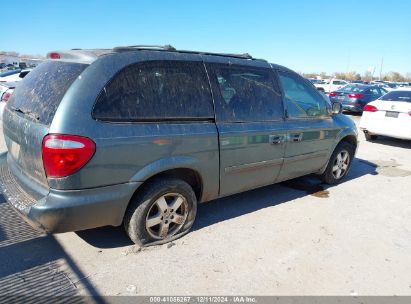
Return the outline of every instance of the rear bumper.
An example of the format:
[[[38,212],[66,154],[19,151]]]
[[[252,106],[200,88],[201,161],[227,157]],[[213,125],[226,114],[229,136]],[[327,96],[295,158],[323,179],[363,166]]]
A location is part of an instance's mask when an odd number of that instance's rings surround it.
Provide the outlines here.
[[[74,190],[57,190],[51,189],[47,195],[40,199],[36,200],[21,188],[18,182],[8,168],[5,154],[0,156],[0,186],[4,196],[8,202],[30,225],[39,230],[54,233],[83,230],[104,226],[116,226],[121,225],[128,203],[136,189],[142,184],[140,183],[127,183],[90,189]]]
[[[402,132],[391,132],[388,130],[381,130],[375,129],[361,128],[362,131],[368,133],[372,135],[380,135],[384,136],[389,137],[406,140],[411,140],[411,134]]]
[[[385,118],[384,114],[379,114],[375,115],[375,113],[370,114],[367,112],[365,112],[361,119],[360,124],[360,129],[373,135],[381,135],[400,139],[411,140],[411,129],[407,126],[409,126],[409,122],[408,117],[405,119],[389,119]],[[382,115],[379,117],[376,115]]]

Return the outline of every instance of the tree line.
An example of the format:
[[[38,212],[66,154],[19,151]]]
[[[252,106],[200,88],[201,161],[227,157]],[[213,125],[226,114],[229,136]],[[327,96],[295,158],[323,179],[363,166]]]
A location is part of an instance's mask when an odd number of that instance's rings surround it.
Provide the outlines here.
[[[320,77],[322,79],[336,78],[346,80],[362,80],[364,81],[381,80],[393,82],[411,82],[411,71],[405,75],[398,72],[391,72],[383,74],[380,80],[380,77],[373,76],[370,72],[366,72],[362,75],[354,71],[349,72],[337,72],[330,75],[324,72],[318,73],[301,73],[304,77],[309,78],[316,78]]]

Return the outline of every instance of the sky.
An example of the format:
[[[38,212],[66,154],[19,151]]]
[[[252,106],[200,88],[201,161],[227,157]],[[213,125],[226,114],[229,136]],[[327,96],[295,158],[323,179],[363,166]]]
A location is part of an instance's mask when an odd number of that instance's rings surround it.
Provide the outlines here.
[[[116,46],[143,44],[170,44],[179,49],[237,53],[248,53],[257,58],[263,58],[271,62],[284,65],[298,72],[339,72],[356,71],[362,74],[370,67],[375,66],[375,75],[379,74],[381,62],[383,57],[383,72],[396,71],[404,74],[411,73],[411,0],[405,0],[355,0],[281,0],[227,1],[181,0],[167,1],[153,0],[149,1],[129,0],[82,0],[59,1],[45,0],[23,0],[7,2],[7,11],[16,13],[2,14],[1,31],[6,34],[0,43],[0,51],[15,51],[21,54],[38,54],[45,55],[48,51],[75,48],[110,48]]]

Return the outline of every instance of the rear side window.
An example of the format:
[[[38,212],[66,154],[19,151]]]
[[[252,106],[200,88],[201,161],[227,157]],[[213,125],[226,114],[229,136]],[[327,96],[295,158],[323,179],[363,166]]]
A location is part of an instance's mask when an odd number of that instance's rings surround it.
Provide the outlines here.
[[[339,89],[338,91],[340,92],[349,93],[360,93],[365,91],[366,89],[367,88],[362,86],[356,85],[348,85],[344,87]]]
[[[204,67],[201,62],[159,61],[149,61],[128,66],[121,71],[109,82],[101,93],[94,107],[93,114],[95,119],[110,121],[141,121],[174,120],[178,121],[193,120],[205,120],[214,118],[214,113],[211,94]]]
[[[32,70],[18,85],[8,103],[9,106],[19,109],[26,113],[29,113],[37,117],[39,122],[46,125],[50,124],[59,105],[65,93],[74,81],[88,65],[87,64],[71,63],[56,61],[45,61]]]
[[[217,88],[216,99],[217,114],[220,121],[235,122],[269,121],[278,120],[283,118],[283,110],[281,94],[277,86],[269,69],[263,69],[246,67],[222,65],[211,65],[213,72],[211,76]]]

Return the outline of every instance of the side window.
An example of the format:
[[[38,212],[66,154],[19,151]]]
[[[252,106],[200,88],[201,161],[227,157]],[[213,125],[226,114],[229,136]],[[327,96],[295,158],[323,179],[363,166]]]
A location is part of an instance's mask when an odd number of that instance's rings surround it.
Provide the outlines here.
[[[323,97],[305,81],[296,75],[290,73],[279,71],[279,76],[284,92],[287,105],[288,115],[290,117],[318,117],[328,115],[327,103],[324,97]]]
[[[128,66],[121,71],[109,82],[101,93],[94,107],[93,114],[96,119],[112,121],[139,121],[162,120],[197,120],[213,118],[214,114],[210,89],[203,65],[199,62],[161,61],[149,61]]]
[[[212,80],[216,87],[216,107],[217,117],[219,121],[236,122],[267,121],[279,120],[283,118],[283,109],[281,95],[280,91],[274,80],[271,69],[264,69],[224,65],[211,65],[213,71],[211,75]]]

